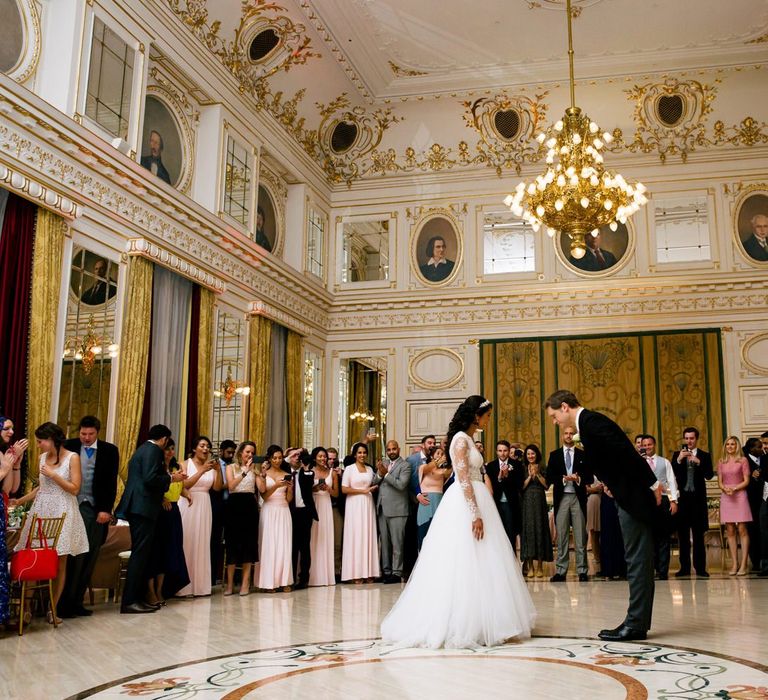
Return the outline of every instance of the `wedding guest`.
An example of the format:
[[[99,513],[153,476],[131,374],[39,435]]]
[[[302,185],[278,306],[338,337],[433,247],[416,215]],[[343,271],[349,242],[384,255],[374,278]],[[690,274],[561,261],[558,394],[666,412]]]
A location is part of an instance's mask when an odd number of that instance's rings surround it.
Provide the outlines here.
[[[761,567],[761,557],[762,541],[760,529],[760,512],[763,499],[764,482],[760,460],[763,456],[762,443],[758,437],[748,438],[744,445],[743,452],[750,468],[750,482],[747,488],[747,494],[753,521],[747,524],[747,529],[750,541],[749,556],[754,571],[759,571]]]
[[[342,581],[352,581],[356,583],[369,582],[380,575],[375,512],[373,493],[378,487],[373,483],[374,475],[373,468],[366,464],[369,449],[362,443],[356,443],[351,450],[355,461],[345,468],[342,480],[342,491],[346,496],[342,573]]]
[[[293,478],[283,470],[283,453],[281,447],[272,444],[267,451],[266,458],[257,477],[257,485],[263,500],[259,525],[259,546],[260,564],[257,588],[271,592],[280,589],[290,591],[293,580],[292,553],[292,522],[289,505],[293,497]]]
[[[7,494],[15,494],[20,490],[21,482],[21,466],[28,444],[28,440],[24,439],[13,442],[14,432],[14,424],[11,418],[0,415],[0,453],[4,454],[9,456],[12,462],[11,468],[4,478],[0,479],[0,487],[4,496],[7,505]]]
[[[313,522],[317,521],[318,517],[313,494],[315,475],[310,465],[310,456],[308,452],[300,448],[289,448],[287,461],[291,466],[290,474],[293,480],[293,497],[289,505],[291,509],[293,541],[292,545],[293,555],[293,568],[295,579],[295,589],[302,589],[308,586],[311,569],[311,535]]]
[[[183,547],[183,528],[178,503],[181,496],[191,498],[184,488],[183,481],[172,481],[163,497],[162,508],[158,516],[151,560],[149,568],[150,578],[148,584],[148,593],[147,602],[151,605],[165,605],[166,598],[172,597],[190,582]],[[169,437],[163,450],[165,471],[171,476],[180,474],[180,467],[175,456],[175,441]]]
[[[15,504],[23,504],[34,499],[16,547],[17,551],[25,547],[31,526],[36,516],[42,518],[66,516],[57,542],[58,564],[58,573],[54,584],[53,607],[48,613],[48,622],[57,624],[62,621],[55,614],[65,584],[67,555],[76,556],[88,552],[88,540],[86,530],[78,507],[77,496],[80,490],[82,481],[79,455],[65,448],[66,437],[61,427],[51,422],[45,422],[35,430],[35,437],[40,456],[39,469],[40,479],[39,486],[23,497],[17,500]]]
[[[340,580],[342,561],[342,552],[343,530],[344,516],[343,518],[345,500],[340,488],[340,483],[343,473],[343,468],[339,463],[338,449],[333,447],[327,449],[328,455],[328,468],[334,471],[337,484],[337,496],[332,498],[334,529],[334,569],[336,580]]]
[[[315,447],[310,456],[310,468],[315,472],[313,495],[318,518],[312,524],[311,538],[310,542],[311,564],[308,586],[322,586],[335,585],[334,550],[334,528],[333,511],[331,499],[337,495],[339,483],[335,470],[329,468],[328,459],[328,452],[322,447]]]
[[[225,514],[226,501],[228,497],[226,466],[232,462],[237,445],[234,441],[226,439],[220,442],[219,447],[218,467],[221,473],[222,488],[218,491],[213,489],[209,491],[212,513],[211,538],[211,578],[213,586],[223,578],[224,554],[224,540]]]
[[[114,444],[98,439],[102,424],[97,417],[89,415],[79,420],[78,437],[65,441],[65,448],[79,455],[82,474],[82,484],[77,498],[80,512],[88,536],[89,552],[75,557],[70,557],[67,564],[67,580],[58,609],[59,617],[90,616],[94,611],[84,608],[83,599],[101,548],[107,537],[116,495],[119,460],[118,448]]]
[[[211,458],[212,443],[206,436],[199,436],[193,443],[193,450],[185,465],[186,477],[184,485],[192,499],[186,498],[180,500],[179,505],[182,520],[184,553],[190,579],[190,583],[178,592],[178,596],[204,596],[211,594],[211,557],[210,551],[212,519],[211,504],[209,493],[210,489],[219,490],[223,487],[218,460]]]
[[[8,623],[10,619],[10,585],[7,550],[6,543],[6,529],[7,513],[5,499],[0,499],[0,625],[4,625]],[[12,454],[0,452],[0,484],[4,481],[13,468],[15,461]]]
[[[427,535],[430,525],[443,496],[445,482],[452,472],[445,458],[445,452],[443,448],[437,446],[430,461],[419,466],[419,485],[421,494],[426,497],[427,502],[419,502],[417,513],[417,544],[420,552],[424,540]]]
[[[624,579],[627,575],[627,569],[625,555],[625,547],[618,514],[618,506],[609,489],[603,483],[600,507],[600,548],[601,574],[608,579]]]
[[[226,587],[223,595],[233,594],[234,573],[237,566],[243,567],[239,596],[249,595],[252,567],[258,560],[259,513],[256,495],[256,467],[253,463],[257,446],[251,441],[243,441],[237,448],[232,462],[226,466],[226,477],[229,494],[225,508],[225,525],[224,536],[226,547]]]
[[[728,544],[731,555],[731,568],[728,574],[742,576],[748,574],[749,538],[746,524],[753,521],[746,492],[750,478],[750,470],[747,461],[741,454],[741,446],[737,437],[731,436],[726,439],[717,468],[718,485],[721,491],[720,504],[720,516],[721,524],[725,524]],[[741,557],[739,558],[737,544],[737,529],[741,547]]]
[[[522,514],[521,559],[527,562],[527,577],[544,578],[543,563],[553,561],[552,539],[550,532],[546,497],[547,484],[545,474],[547,469],[542,464],[542,456],[539,448],[534,443],[525,447],[525,458],[527,473],[522,485]]]
[[[497,441],[496,448],[497,459],[488,462],[485,466],[486,475],[492,488],[492,494],[504,528],[513,550],[517,553],[517,541],[521,527],[521,489],[527,470],[522,461],[512,451],[512,447],[508,441],[504,439]]]
[[[589,543],[595,563],[596,576],[602,576],[601,563],[601,556],[600,552],[601,544],[600,536],[601,532],[601,500],[603,489],[602,483],[594,476],[592,483],[587,485],[586,490],[588,495],[587,506],[587,529],[589,536]]]

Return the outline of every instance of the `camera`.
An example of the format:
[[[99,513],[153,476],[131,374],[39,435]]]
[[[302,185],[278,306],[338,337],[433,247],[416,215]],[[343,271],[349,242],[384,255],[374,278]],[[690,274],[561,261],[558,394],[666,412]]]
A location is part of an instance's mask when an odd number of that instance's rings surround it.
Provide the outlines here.
[[[642,447],[641,447],[639,451],[639,453],[641,456],[645,456],[647,453],[646,448]]]
[[[682,444],[681,447],[681,451],[688,451],[688,448],[687,444]]]
[[[286,482],[291,482],[293,479],[294,478],[290,475],[286,475],[283,477],[283,481]]]

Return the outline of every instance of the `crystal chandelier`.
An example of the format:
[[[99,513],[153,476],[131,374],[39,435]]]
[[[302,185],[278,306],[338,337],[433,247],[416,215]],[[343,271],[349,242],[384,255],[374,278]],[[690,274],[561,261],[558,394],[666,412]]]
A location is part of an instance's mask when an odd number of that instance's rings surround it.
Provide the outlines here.
[[[225,380],[219,389],[212,391],[215,397],[224,399],[227,407],[229,407],[235,395],[246,396],[250,395],[250,388],[239,381],[234,380],[231,370],[231,366],[228,366],[227,374]]]
[[[505,198],[505,203],[515,215],[523,218],[537,232],[542,225],[546,226],[548,235],[552,237],[558,232],[566,233],[570,239],[570,254],[575,259],[582,259],[586,252],[585,235],[597,236],[601,227],[608,225],[614,231],[647,202],[645,185],[630,185],[623,176],[604,169],[601,151],[613,139],[609,132],[600,133],[600,127],[575,105],[575,94],[573,61],[571,0],[566,1],[571,106],[566,111],[563,119],[536,137],[540,144],[545,144],[548,150],[546,160],[548,170],[529,183],[519,182],[514,193]]]
[[[97,357],[104,353],[104,344],[108,342],[107,351],[110,358],[115,358],[118,353],[118,345],[110,342],[109,337],[97,335],[95,331],[95,321],[92,313],[88,319],[86,333],[83,337],[73,336],[65,338],[63,355],[64,359],[72,357],[76,361],[81,361],[84,374],[89,375],[94,368]]]

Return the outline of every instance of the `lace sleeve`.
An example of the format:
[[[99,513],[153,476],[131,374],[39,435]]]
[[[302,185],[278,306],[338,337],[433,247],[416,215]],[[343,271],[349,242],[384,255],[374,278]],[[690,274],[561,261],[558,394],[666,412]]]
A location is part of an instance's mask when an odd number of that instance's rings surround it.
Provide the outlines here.
[[[469,475],[469,448],[467,440],[462,437],[456,441],[454,449],[454,462],[453,466],[457,481],[462,491],[473,520],[477,520],[480,516],[472,484]]]

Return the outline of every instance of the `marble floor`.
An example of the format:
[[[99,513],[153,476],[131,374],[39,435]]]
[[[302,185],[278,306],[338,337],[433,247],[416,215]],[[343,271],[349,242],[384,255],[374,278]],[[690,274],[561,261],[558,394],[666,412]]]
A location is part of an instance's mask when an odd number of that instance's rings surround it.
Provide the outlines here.
[[[596,639],[598,629],[620,623],[626,606],[627,587],[625,582],[551,583],[539,580],[528,583],[539,614],[532,640],[488,649],[436,651],[392,648],[379,642],[379,623],[399,594],[400,586],[378,584],[317,588],[289,593],[223,597],[219,591],[209,598],[175,601],[152,615],[120,616],[112,603],[97,603],[93,617],[68,620],[56,630],[37,618],[22,638],[10,632],[0,636],[0,697],[26,699],[135,697],[172,699],[299,698],[311,693],[313,699],[346,697],[429,698],[505,697],[520,698],[655,698],[755,700],[768,697],[768,666],[764,665],[768,623],[768,579],[714,575],[708,580],[694,578],[657,582],[652,635],[645,643],[607,644]]]

